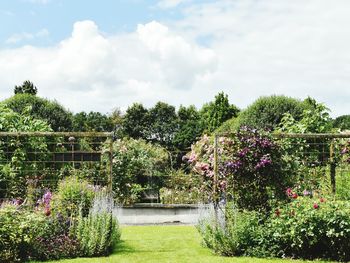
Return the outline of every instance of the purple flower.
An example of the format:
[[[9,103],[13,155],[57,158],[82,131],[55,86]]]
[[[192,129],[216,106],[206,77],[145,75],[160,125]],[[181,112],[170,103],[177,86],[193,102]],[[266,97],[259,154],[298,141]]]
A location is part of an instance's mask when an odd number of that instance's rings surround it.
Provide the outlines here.
[[[43,196],[43,202],[45,205],[45,207],[49,207],[50,205],[50,203],[52,198],[52,194],[48,189]]]
[[[272,162],[272,161],[269,155],[265,155],[262,157],[261,158],[259,162],[255,167],[255,169],[259,169],[271,164]]]
[[[249,148],[246,147],[244,148],[238,152],[238,156],[242,158],[249,152]]]
[[[341,150],[341,154],[346,154],[348,151],[349,150],[345,147]]]

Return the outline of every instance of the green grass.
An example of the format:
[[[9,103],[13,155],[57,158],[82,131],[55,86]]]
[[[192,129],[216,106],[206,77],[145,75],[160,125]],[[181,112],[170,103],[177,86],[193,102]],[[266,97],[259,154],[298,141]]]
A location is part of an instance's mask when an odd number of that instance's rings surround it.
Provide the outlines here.
[[[90,262],[95,263],[130,263],[135,263],[140,262],[144,263],[151,262],[189,262],[193,263],[198,262],[204,263],[229,262],[245,263],[250,262],[264,263],[271,262],[289,262],[298,263],[307,261],[272,259],[262,259],[242,257],[230,258],[214,255],[211,251],[205,248],[200,245],[201,239],[195,227],[191,226],[128,226],[122,228],[122,241],[118,246],[115,252],[111,256],[103,258],[82,258],[67,260],[53,261],[51,262],[72,263],[86,263]]]

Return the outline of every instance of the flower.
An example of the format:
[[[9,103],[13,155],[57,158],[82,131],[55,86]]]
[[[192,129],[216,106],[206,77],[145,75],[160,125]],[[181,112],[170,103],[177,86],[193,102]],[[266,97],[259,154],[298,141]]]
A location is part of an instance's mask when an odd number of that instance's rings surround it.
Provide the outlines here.
[[[297,193],[293,193],[291,197],[294,199],[297,199],[298,198],[298,194]]]
[[[292,194],[292,188],[287,188],[286,191],[287,196],[291,196]]]
[[[314,203],[313,206],[314,209],[318,209],[319,207],[320,206],[316,203]]]
[[[322,203],[326,201],[325,200],[322,196],[320,199],[321,204]]]

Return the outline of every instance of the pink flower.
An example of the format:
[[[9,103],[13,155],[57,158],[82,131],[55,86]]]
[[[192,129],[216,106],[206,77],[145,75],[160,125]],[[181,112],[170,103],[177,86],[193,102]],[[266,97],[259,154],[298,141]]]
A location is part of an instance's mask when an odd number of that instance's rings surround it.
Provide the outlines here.
[[[287,188],[286,192],[287,196],[291,196],[292,194],[292,189],[291,188]]]
[[[319,207],[320,206],[316,203],[314,203],[313,206],[314,209],[318,209]]]

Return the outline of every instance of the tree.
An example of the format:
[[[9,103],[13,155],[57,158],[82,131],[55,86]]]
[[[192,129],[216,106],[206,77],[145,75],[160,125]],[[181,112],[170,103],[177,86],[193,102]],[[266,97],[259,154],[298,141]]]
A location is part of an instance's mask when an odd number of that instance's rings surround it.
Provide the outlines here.
[[[37,93],[37,88],[31,81],[27,80],[25,81],[24,81],[22,85],[18,86],[16,85],[14,89],[14,93],[17,94],[25,94],[36,95]]]
[[[145,139],[147,138],[149,122],[148,119],[148,111],[142,104],[138,103],[134,103],[132,106],[128,107],[128,108],[122,122],[122,130],[123,134],[131,138],[138,139],[140,138]]]
[[[209,132],[212,132],[227,120],[237,116],[240,110],[234,105],[229,103],[228,96],[222,92],[215,96],[215,101],[204,104],[201,111],[202,118],[206,127]]]
[[[333,122],[333,127],[342,130],[350,130],[350,115],[344,115],[337,117]]]
[[[279,125],[285,113],[289,113],[298,121],[301,117],[303,110],[309,107],[306,101],[303,102],[299,100],[285,96],[272,95],[267,97],[261,97],[258,99],[246,109],[239,114],[238,120],[237,127],[244,126],[248,126],[261,129],[267,129],[272,130],[276,129]]]
[[[176,112],[175,107],[163,102],[158,102],[154,107],[149,110],[148,114],[149,118],[148,119],[149,123],[148,140],[152,142],[157,143],[169,149],[173,148],[172,140],[173,140],[178,129],[178,118]]]
[[[188,107],[180,106],[178,113],[178,120],[179,126],[177,131],[174,137],[173,143],[175,148],[183,152],[185,151],[201,136],[204,129],[203,123],[201,120],[201,115],[193,105],[192,105]]]
[[[81,112],[74,115],[73,120],[73,131],[90,132],[109,132],[113,130],[113,124],[111,119],[106,115],[102,114],[99,112],[94,112],[92,111],[88,113],[88,114],[84,112]]]
[[[72,113],[67,110],[56,101],[52,101],[42,98],[28,94],[24,93],[25,94],[17,94],[9,98],[1,103],[7,106],[7,107],[20,114],[29,109],[29,113],[33,118],[43,120],[47,122],[51,127],[55,131],[72,131]]]

